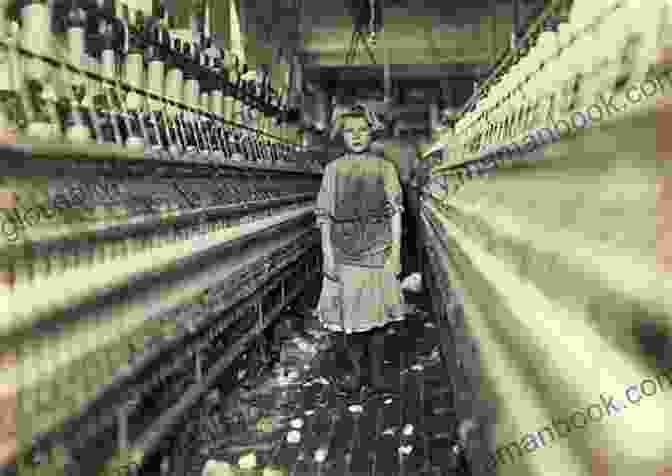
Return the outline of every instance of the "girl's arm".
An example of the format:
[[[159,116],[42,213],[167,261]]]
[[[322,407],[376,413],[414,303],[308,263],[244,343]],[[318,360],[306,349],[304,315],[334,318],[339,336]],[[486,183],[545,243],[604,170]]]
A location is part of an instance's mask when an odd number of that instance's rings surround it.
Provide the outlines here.
[[[395,245],[396,246],[400,247],[401,243],[402,235],[402,222],[401,213],[397,212],[392,218],[391,227],[392,225],[392,238]]]
[[[402,226],[401,213],[397,212],[392,218],[392,232],[393,238],[391,262],[392,266],[391,269],[395,275],[399,275],[401,272],[401,250]]]
[[[329,220],[325,220],[320,223],[320,227],[322,242],[322,247],[324,258],[324,271],[329,274],[335,274],[335,264],[334,259],[333,246],[330,238],[331,224]]]
[[[394,208],[395,214],[391,217],[392,239],[392,252],[388,262],[388,269],[396,275],[401,274],[401,251],[402,229],[402,215],[403,210],[402,199],[402,191],[396,167],[392,164],[388,163],[385,179],[388,198]]]
[[[332,277],[337,277],[336,273],[333,248],[331,240],[331,222],[328,211],[332,210],[333,190],[331,181],[332,171],[332,167],[327,166],[325,169],[321,186],[317,199],[316,208],[316,221],[321,233],[321,240],[323,255],[323,271]]]

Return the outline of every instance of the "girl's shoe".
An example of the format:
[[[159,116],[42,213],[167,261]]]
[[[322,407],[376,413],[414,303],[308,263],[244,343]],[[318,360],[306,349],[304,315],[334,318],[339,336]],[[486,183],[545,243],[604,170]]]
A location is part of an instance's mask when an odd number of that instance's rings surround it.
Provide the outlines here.
[[[379,380],[372,383],[371,388],[372,393],[379,394],[396,394],[400,393],[397,388],[388,384],[383,381]]]
[[[341,377],[337,379],[337,389],[338,393],[345,395],[352,395],[357,393],[361,391],[363,384],[363,378],[361,370],[355,369],[351,372],[347,373]]]
[[[357,393],[361,388],[362,384],[362,380],[361,376],[354,374],[347,374],[343,380],[343,385],[344,389],[349,393]]]

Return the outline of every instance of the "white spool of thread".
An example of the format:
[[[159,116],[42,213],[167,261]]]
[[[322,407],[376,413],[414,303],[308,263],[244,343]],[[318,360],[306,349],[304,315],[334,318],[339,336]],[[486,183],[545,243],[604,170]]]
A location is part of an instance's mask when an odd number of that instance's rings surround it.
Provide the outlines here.
[[[166,79],[166,95],[172,99],[180,101],[182,100],[182,91],[183,73],[181,69],[175,67],[169,69]]]
[[[206,111],[209,112],[211,111],[211,95],[207,92],[201,92],[200,99],[200,107]]]
[[[21,10],[21,18],[23,27],[21,30],[21,44],[24,48],[39,54],[49,55],[50,51],[50,42],[51,38],[50,29],[50,13],[47,4],[34,3],[25,6]],[[49,72],[48,65],[39,59],[33,58],[26,60],[26,75],[32,79],[44,81]]]
[[[150,90],[154,93],[160,96],[164,95],[165,64],[159,60],[149,61],[148,68],[148,81]],[[161,103],[156,100],[150,100],[150,106],[153,110],[157,110],[161,109]]]
[[[186,104],[192,107],[198,107],[199,103],[199,92],[200,86],[198,80],[193,78],[189,78],[185,83],[184,90],[184,100]]]
[[[221,90],[213,90],[211,94],[211,104],[212,112],[217,115],[224,116],[224,101],[223,94]]]
[[[143,88],[144,71],[144,60],[142,54],[134,53],[130,53],[127,55],[126,68],[126,78],[129,84],[137,88]],[[137,110],[141,109],[142,103],[142,98],[136,93],[132,92],[127,95],[127,108],[130,110]]]
[[[116,59],[114,50],[103,50],[101,57],[102,61],[102,65],[101,72],[103,76],[110,79],[114,79],[116,76]]]

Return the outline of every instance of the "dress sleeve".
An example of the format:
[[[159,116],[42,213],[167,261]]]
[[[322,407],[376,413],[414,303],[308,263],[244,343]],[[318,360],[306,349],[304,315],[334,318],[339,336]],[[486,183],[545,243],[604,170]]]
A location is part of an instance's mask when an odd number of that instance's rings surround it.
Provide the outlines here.
[[[316,220],[315,226],[319,228],[321,224],[329,220],[330,219],[330,215],[333,211],[333,198],[334,194],[333,179],[333,166],[329,163],[324,170],[323,176],[319,193],[318,193],[315,212]]]
[[[386,162],[384,181],[388,205],[393,211],[392,215],[399,213],[403,213],[404,210],[403,205],[403,197],[397,169],[392,163]]]

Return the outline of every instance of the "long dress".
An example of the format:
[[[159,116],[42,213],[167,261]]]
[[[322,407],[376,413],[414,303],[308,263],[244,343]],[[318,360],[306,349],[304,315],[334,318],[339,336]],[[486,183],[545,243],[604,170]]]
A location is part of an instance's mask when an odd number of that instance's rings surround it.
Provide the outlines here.
[[[327,219],[331,224],[331,240],[334,251],[334,260],[340,276],[340,284],[324,278],[322,291],[316,312],[322,325],[331,331],[342,332],[344,323],[346,333],[363,332],[403,319],[403,297],[396,274],[400,272],[400,258],[391,253],[393,242],[391,221],[394,214],[403,212],[402,194],[396,167],[391,163],[377,156],[365,154],[347,154],[329,163],[325,168],[322,182],[316,205],[316,222],[318,227]]]

